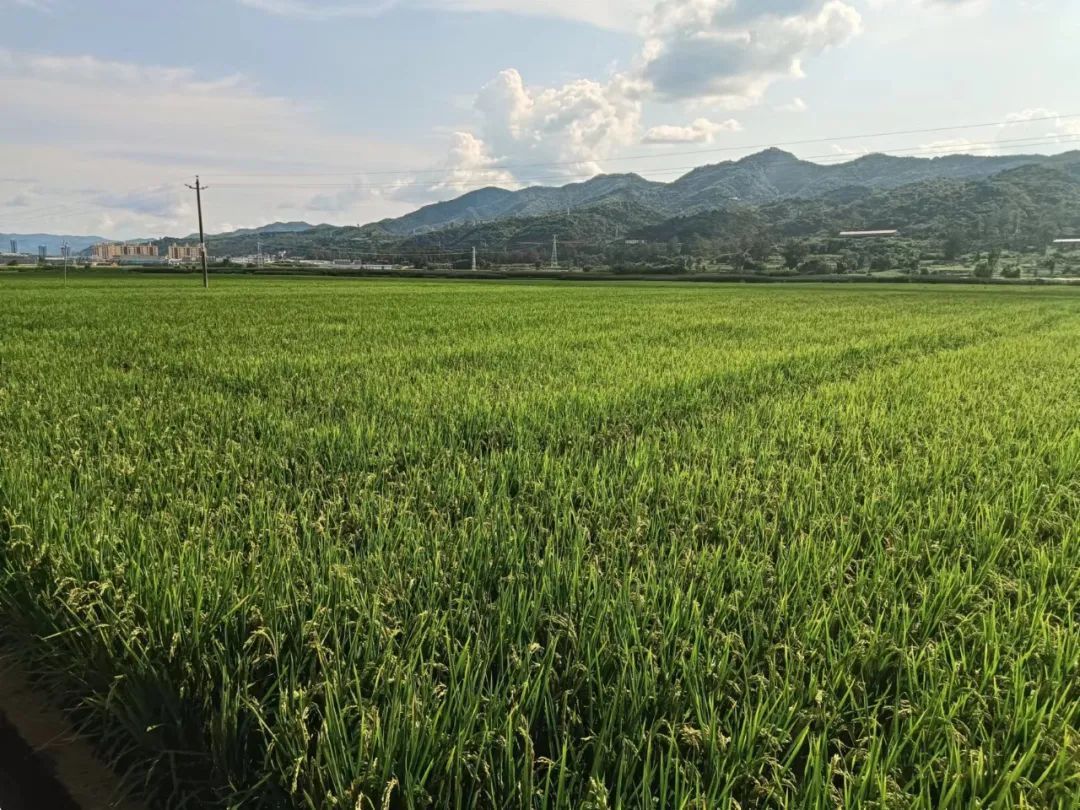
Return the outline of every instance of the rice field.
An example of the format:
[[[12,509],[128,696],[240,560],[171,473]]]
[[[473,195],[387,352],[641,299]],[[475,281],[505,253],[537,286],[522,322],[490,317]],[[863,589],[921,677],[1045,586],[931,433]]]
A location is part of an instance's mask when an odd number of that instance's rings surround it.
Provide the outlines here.
[[[615,285],[253,279],[217,279],[207,293],[191,278],[35,279],[0,276],[0,624],[5,654],[17,654],[155,807],[260,808],[1075,808],[1080,799],[1080,292],[1048,288]]]

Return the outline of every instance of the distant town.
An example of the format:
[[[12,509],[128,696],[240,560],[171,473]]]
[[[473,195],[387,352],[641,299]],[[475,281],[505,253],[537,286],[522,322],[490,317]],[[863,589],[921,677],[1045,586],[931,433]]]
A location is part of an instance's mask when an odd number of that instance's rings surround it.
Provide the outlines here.
[[[0,265],[9,267],[30,266],[58,266],[69,265],[89,268],[126,267],[192,267],[200,262],[200,244],[170,244],[163,248],[152,242],[103,241],[77,252],[67,245],[62,245],[58,251],[50,251],[47,245],[37,245],[34,251],[20,250],[20,242],[10,239],[7,252],[0,252]],[[387,271],[399,267],[393,263],[365,261],[357,259],[307,259],[293,257],[288,260],[291,266],[332,267],[344,269]],[[255,267],[284,261],[287,254],[286,250],[224,257],[225,264]]]
[[[0,262],[9,265],[61,264],[75,261],[84,266],[102,266],[172,264],[190,264],[198,261],[200,256],[199,244],[174,244],[169,246],[166,253],[162,254],[157,245],[150,242],[133,243],[125,242],[102,242],[91,246],[89,257],[84,251],[77,254],[68,245],[62,245],[58,253],[51,253],[46,245],[38,245],[33,252],[21,250],[18,240],[10,240],[8,252],[0,253]]]

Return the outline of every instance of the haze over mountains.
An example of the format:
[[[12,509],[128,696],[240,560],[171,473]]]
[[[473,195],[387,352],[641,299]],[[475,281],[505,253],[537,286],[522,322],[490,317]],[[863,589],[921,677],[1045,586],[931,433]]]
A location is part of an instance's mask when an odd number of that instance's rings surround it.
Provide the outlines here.
[[[9,243],[13,240],[18,243],[19,252],[29,254],[36,254],[40,246],[45,246],[48,255],[60,255],[63,244],[67,243],[71,249],[73,255],[87,249],[92,245],[106,240],[97,236],[37,233],[0,233],[0,252],[7,252],[10,247]]]
[[[698,167],[670,183],[651,181],[633,173],[604,175],[559,187],[534,186],[515,191],[488,186],[453,199],[426,206],[404,216],[357,227],[280,222],[208,237],[214,256],[253,254],[257,245],[267,251],[285,250],[294,255],[308,251],[357,244],[357,240],[409,247],[461,247],[550,239],[554,228],[568,239],[601,240],[616,237],[719,236],[736,212],[753,209],[766,227],[778,230],[778,235],[807,235],[832,229],[837,225],[915,228],[930,236],[963,222],[975,230],[986,217],[1010,216],[1019,223],[1042,218],[1049,230],[1080,227],[1069,218],[1073,201],[1080,201],[1080,150],[1054,155],[908,157],[874,154],[831,165],[808,162],[775,147],[737,160]],[[33,235],[16,235],[23,250],[36,250],[37,243],[57,246],[66,238],[76,252],[102,239],[95,237]],[[162,245],[195,237],[160,239]]]

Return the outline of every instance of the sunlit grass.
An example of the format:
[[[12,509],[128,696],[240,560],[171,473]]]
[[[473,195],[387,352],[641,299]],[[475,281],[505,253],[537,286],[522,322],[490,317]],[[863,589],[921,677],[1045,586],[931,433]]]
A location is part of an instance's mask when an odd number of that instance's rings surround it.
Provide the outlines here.
[[[548,808],[1073,807],[1080,801],[1080,297],[1068,290],[775,288],[220,280],[206,294],[191,280],[28,281],[0,278],[0,591],[8,640],[64,693],[119,762],[170,800],[191,806]]]

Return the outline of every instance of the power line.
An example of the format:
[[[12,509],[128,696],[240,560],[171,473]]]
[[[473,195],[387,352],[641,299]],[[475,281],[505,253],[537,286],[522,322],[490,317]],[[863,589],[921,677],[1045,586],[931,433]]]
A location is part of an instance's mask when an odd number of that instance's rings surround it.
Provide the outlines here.
[[[894,149],[882,154],[891,155],[903,154],[909,156],[951,154],[960,154],[998,149],[1002,147],[1021,148],[1038,146],[1070,144],[1080,142],[1080,136],[1064,137],[1045,137],[995,141],[978,144],[946,144]],[[348,189],[358,191],[396,189],[411,187],[431,187],[434,181],[416,181],[408,183],[367,184],[347,183],[218,183],[216,188],[233,190],[246,189],[284,188],[291,189]],[[852,162],[871,153],[861,154],[838,154],[834,152],[798,158],[804,161],[820,161],[819,165]],[[539,180],[571,180],[575,178],[600,176],[591,171],[583,171],[545,175],[532,175],[517,182],[529,184]],[[699,165],[682,166],[642,170],[654,175],[693,171],[703,167]]]
[[[1027,124],[1049,121],[1058,121],[1080,118],[1080,113],[1040,116],[1018,121],[1009,119],[991,122],[955,125],[916,129],[898,130],[767,143],[734,145],[694,150],[683,150],[571,161],[560,161],[519,164],[502,164],[490,166],[491,170],[511,170],[555,166],[575,166],[584,163],[605,163],[645,159],[658,159],[676,156],[708,154],[741,151],[753,151],[775,147],[789,147],[843,141],[887,137],[894,137]],[[213,178],[227,178],[292,176],[303,177],[330,176],[409,175],[425,173],[447,173],[446,168],[429,168],[425,169],[400,169],[347,172],[299,172],[214,174]]]
[[[86,210],[99,210],[104,207],[110,207],[99,202],[80,201],[78,202],[64,202],[60,203],[54,202],[22,209],[18,215],[12,215],[13,219],[20,220],[39,217],[39,215],[50,216],[60,213],[66,213],[71,210],[79,211]],[[175,176],[168,179],[165,184],[160,188],[144,191],[144,197],[152,197],[175,193],[175,189],[172,185],[181,181],[185,178]],[[86,193],[98,193],[96,192],[82,192]]]

